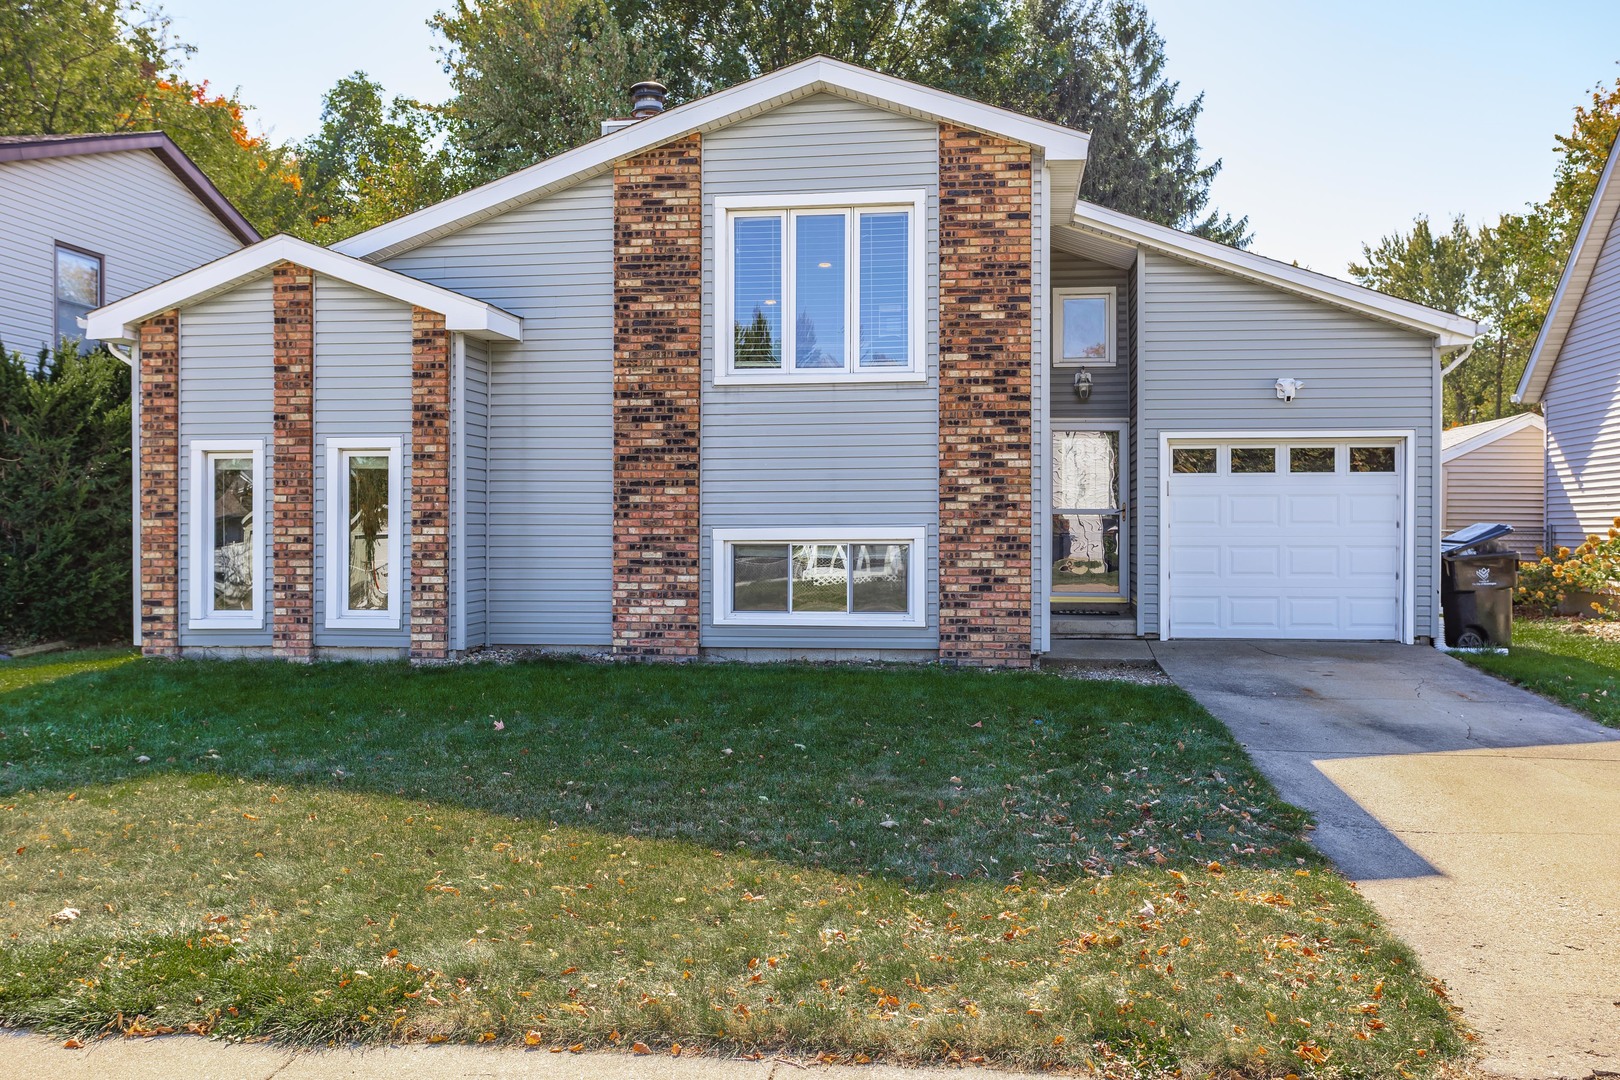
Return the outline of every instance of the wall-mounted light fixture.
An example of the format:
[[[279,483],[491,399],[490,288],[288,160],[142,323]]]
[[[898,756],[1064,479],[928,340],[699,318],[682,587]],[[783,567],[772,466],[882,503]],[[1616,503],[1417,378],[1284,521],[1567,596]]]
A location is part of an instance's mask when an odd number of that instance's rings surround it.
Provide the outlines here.
[[[1082,369],[1076,373],[1073,382],[1073,390],[1078,400],[1082,402],[1088,401],[1091,394],[1093,382],[1092,376],[1089,371]]]
[[[1277,398],[1285,402],[1291,402],[1305,386],[1304,381],[1292,378],[1280,378],[1276,380],[1275,387]]]

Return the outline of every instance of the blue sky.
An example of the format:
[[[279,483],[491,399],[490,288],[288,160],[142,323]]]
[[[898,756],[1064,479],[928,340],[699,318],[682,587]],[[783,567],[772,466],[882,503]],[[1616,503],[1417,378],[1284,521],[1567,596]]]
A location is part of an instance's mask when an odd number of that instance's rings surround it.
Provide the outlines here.
[[[1208,156],[1225,162],[1212,194],[1222,209],[1249,214],[1257,252],[1341,275],[1365,242],[1404,227],[1419,213],[1442,219],[1461,212],[1476,222],[1546,195],[1551,185],[1552,135],[1568,128],[1572,111],[1595,83],[1620,77],[1620,46],[1611,3],[1583,0],[1437,2],[1424,0],[1146,0],[1167,46],[1169,73],[1188,93],[1205,92],[1205,112],[1197,131]],[[257,124],[283,139],[303,137],[318,125],[321,94],[345,73],[363,68],[392,92],[435,101],[449,94],[426,21],[445,0],[279,0],[273,18],[245,18],[242,5],[214,0],[167,0],[179,37],[199,47],[189,72],[226,89],[239,86]]]

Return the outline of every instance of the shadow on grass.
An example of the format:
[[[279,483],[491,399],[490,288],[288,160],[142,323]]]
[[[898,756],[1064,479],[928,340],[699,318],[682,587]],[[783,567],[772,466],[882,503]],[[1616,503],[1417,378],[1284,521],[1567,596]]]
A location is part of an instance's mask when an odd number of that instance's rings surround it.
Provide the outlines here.
[[[1307,816],[1279,800],[1222,726],[1177,688],[1068,680],[1050,674],[808,665],[619,665],[550,659],[504,664],[415,669],[403,664],[134,661],[107,656],[38,666],[38,681],[0,692],[0,792],[59,790],[163,772],[203,773],[397,796],[626,836],[684,841],[713,851],[747,851],[799,865],[928,885],[966,878],[1010,882],[1031,874],[1052,881],[1132,869],[1222,864],[1290,869],[1320,859],[1300,838]]]

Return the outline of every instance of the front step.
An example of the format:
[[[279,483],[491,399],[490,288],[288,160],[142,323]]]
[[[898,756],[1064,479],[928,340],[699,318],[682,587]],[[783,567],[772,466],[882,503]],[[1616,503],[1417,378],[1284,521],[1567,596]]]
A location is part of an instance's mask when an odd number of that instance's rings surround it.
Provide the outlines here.
[[[1052,618],[1052,638],[1060,639],[1137,638],[1137,627],[1134,615],[1071,615],[1053,613]]]

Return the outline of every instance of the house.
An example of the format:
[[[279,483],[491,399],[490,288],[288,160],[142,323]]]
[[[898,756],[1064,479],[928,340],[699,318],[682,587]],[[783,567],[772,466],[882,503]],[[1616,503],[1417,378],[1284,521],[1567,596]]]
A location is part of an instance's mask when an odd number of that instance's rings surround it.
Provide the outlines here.
[[[1545,543],[1544,484],[1546,428],[1542,418],[1534,413],[1522,413],[1493,420],[1444,430],[1441,436],[1443,534],[1450,534],[1478,522],[1498,522],[1511,525],[1515,531],[1500,541],[1526,559],[1533,559]]]
[[[1620,515],[1620,183],[1614,179],[1620,152],[1612,149],[1515,394],[1513,402],[1541,406],[1546,425],[1546,545],[1576,547],[1590,534],[1605,536],[1615,517]]]
[[[1120,608],[1141,635],[1430,639],[1436,630],[1440,354],[1471,342],[1474,323],[1076,200],[1088,135],[818,56],[672,110],[656,106],[582,147],[325,249],[277,236],[93,313],[95,335],[136,344],[141,370],[140,642],[147,653],[446,656],[485,645],[604,651],[627,657],[883,657],[1022,667],[1049,649],[1053,604]],[[237,530],[213,525],[223,490],[236,503],[252,485],[251,594],[241,598]]]
[[[86,339],[79,320],[96,308],[260,240],[254,229],[183,152],[162,131],[111,134],[0,136],[0,230],[5,238],[5,258],[0,264],[0,347],[30,355],[57,347],[61,338]]]

